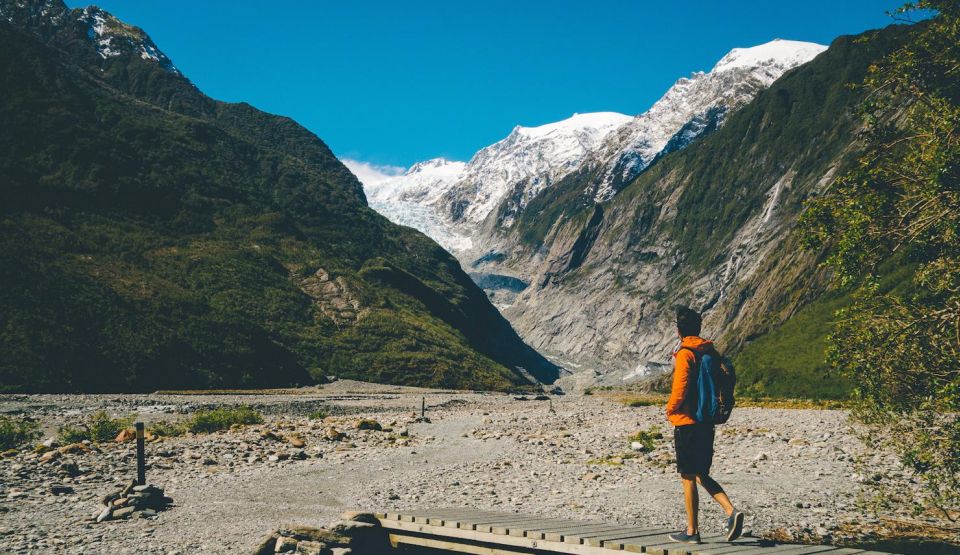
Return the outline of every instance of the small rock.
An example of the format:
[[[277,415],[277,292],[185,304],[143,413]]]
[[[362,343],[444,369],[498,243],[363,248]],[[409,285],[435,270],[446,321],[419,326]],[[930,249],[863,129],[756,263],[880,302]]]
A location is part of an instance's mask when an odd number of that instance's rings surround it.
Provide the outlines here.
[[[291,445],[296,448],[302,448],[306,445],[304,440],[300,437],[292,434],[288,436],[287,435],[287,439],[290,444]]]
[[[343,440],[344,434],[340,432],[334,427],[329,427],[325,432],[325,436],[328,440],[333,441],[338,441]]]
[[[759,452],[753,459],[754,462],[758,462],[760,461],[767,460],[768,459],[768,455],[763,452]]]
[[[296,545],[296,553],[304,555],[320,555],[327,549],[327,545],[322,542],[302,540]]]
[[[56,438],[50,437],[41,442],[42,446],[49,449],[59,447],[60,445]]]
[[[276,541],[274,552],[277,553],[289,553],[295,551],[298,543],[296,539],[288,537],[283,536],[279,536]]]
[[[382,426],[378,421],[371,419],[359,419],[355,424],[355,429],[360,430],[367,430],[382,431]]]
[[[129,517],[136,510],[135,507],[129,506],[117,509],[113,511],[112,516],[115,519],[121,519]]]
[[[99,523],[104,521],[110,519],[112,512],[112,507],[105,507],[101,512],[96,518],[96,522]]]
[[[122,443],[134,440],[136,437],[136,433],[134,429],[130,428],[125,428],[119,432],[115,439],[115,443]]]

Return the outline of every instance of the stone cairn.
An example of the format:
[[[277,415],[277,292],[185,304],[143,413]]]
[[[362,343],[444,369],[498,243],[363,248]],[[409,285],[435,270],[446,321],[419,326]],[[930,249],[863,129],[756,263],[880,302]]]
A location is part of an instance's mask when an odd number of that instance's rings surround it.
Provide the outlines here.
[[[386,553],[390,552],[390,546],[386,535],[375,516],[369,513],[348,512],[342,515],[342,519],[328,528],[317,528],[302,526],[289,526],[268,533],[254,546],[253,555],[271,555],[285,553],[300,555],[365,555]]]
[[[136,480],[132,479],[125,487],[118,491],[105,495],[103,499],[104,508],[95,517],[96,522],[134,518],[148,518],[155,517],[159,511],[167,509],[173,502],[172,498],[165,496],[163,489],[153,485],[138,485]]]

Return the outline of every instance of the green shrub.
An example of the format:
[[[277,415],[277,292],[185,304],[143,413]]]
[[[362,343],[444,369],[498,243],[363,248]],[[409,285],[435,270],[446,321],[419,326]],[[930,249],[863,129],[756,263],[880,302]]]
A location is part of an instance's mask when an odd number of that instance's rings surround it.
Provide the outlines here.
[[[187,431],[186,427],[183,423],[179,423],[164,421],[159,421],[152,424],[148,427],[149,432],[157,436],[168,437],[174,437],[182,435]]]
[[[638,442],[642,444],[641,452],[649,452],[654,450],[658,441],[663,439],[663,436],[658,426],[652,426],[646,430],[640,430],[627,439],[631,442]]]
[[[85,440],[89,440],[90,436],[89,430],[85,427],[76,425],[68,424],[63,426],[59,430],[58,437],[59,443],[66,444],[77,443]]]
[[[34,421],[22,419],[17,419],[0,415],[0,450],[4,450],[16,448],[21,445],[35,440],[40,437],[39,424]]]
[[[209,433],[230,428],[233,424],[244,425],[263,423],[263,419],[261,414],[248,406],[239,406],[235,407],[224,407],[199,411],[186,423],[186,429],[194,433]]]
[[[58,436],[59,441],[66,444],[89,440],[96,443],[112,441],[124,429],[132,425],[132,418],[112,418],[106,411],[100,410],[89,416],[85,422],[78,425],[68,424],[60,428]]]
[[[329,412],[325,409],[321,408],[313,412],[309,415],[309,418],[315,420],[322,420],[329,416]]]

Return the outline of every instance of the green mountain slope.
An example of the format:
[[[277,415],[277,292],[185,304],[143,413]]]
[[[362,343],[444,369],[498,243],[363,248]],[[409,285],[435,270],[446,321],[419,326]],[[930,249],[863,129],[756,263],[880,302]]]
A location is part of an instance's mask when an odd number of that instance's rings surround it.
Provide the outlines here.
[[[254,387],[309,383],[329,374],[392,383],[472,388],[506,388],[527,382],[518,366],[546,382],[556,377],[557,369],[523,343],[451,256],[419,232],[393,225],[367,207],[360,184],[319,139],[291,120],[208,99],[177,72],[139,56],[135,50],[107,59],[96,54],[76,11],[49,0],[42,2],[0,2],[0,26],[0,194],[0,353],[0,387],[9,390],[66,391],[121,391],[185,387]],[[124,28],[132,49],[144,38]],[[37,19],[44,8],[55,8],[52,19]]]

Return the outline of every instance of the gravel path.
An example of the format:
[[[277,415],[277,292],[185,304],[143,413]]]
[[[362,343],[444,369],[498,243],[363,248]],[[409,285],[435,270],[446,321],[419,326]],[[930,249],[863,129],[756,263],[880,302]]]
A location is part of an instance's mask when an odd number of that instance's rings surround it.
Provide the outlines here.
[[[155,518],[95,524],[90,517],[99,511],[101,496],[121,486],[135,472],[133,444],[103,443],[88,453],[67,454],[47,463],[31,452],[0,459],[0,553],[244,553],[263,532],[286,524],[327,525],[345,510],[459,506],[645,525],[681,526],[683,517],[680,487],[673,464],[672,441],[660,407],[629,408],[611,400],[592,396],[555,397],[552,401],[519,401],[509,396],[395,388],[343,381],[297,395],[215,396],[132,395],[128,396],[0,396],[0,413],[26,413],[41,419],[49,432],[102,407],[116,416],[136,415],[147,421],[178,418],[198,407],[241,403],[255,405],[267,415],[265,424],[231,431],[167,439],[148,445],[148,481],[164,488],[176,505]],[[842,411],[741,408],[718,433],[713,474],[747,516],[747,527],[757,534],[842,540],[858,526],[877,522],[858,503],[866,480],[904,480],[895,462],[880,456],[855,464],[862,451]],[[633,451],[628,435],[657,426],[665,433],[650,452]],[[721,529],[722,511],[705,494],[701,500],[703,528],[710,533]],[[360,417],[376,418],[386,430],[356,430],[354,424]],[[422,395],[427,399],[430,423],[415,423]],[[314,421],[306,415],[323,406],[334,416]],[[79,465],[79,477],[64,477],[64,462]],[[325,439],[331,426],[348,435],[338,442]],[[66,485],[74,491],[54,496],[49,485]],[[288,441],[294,433],[306,442],[301,448]]]

